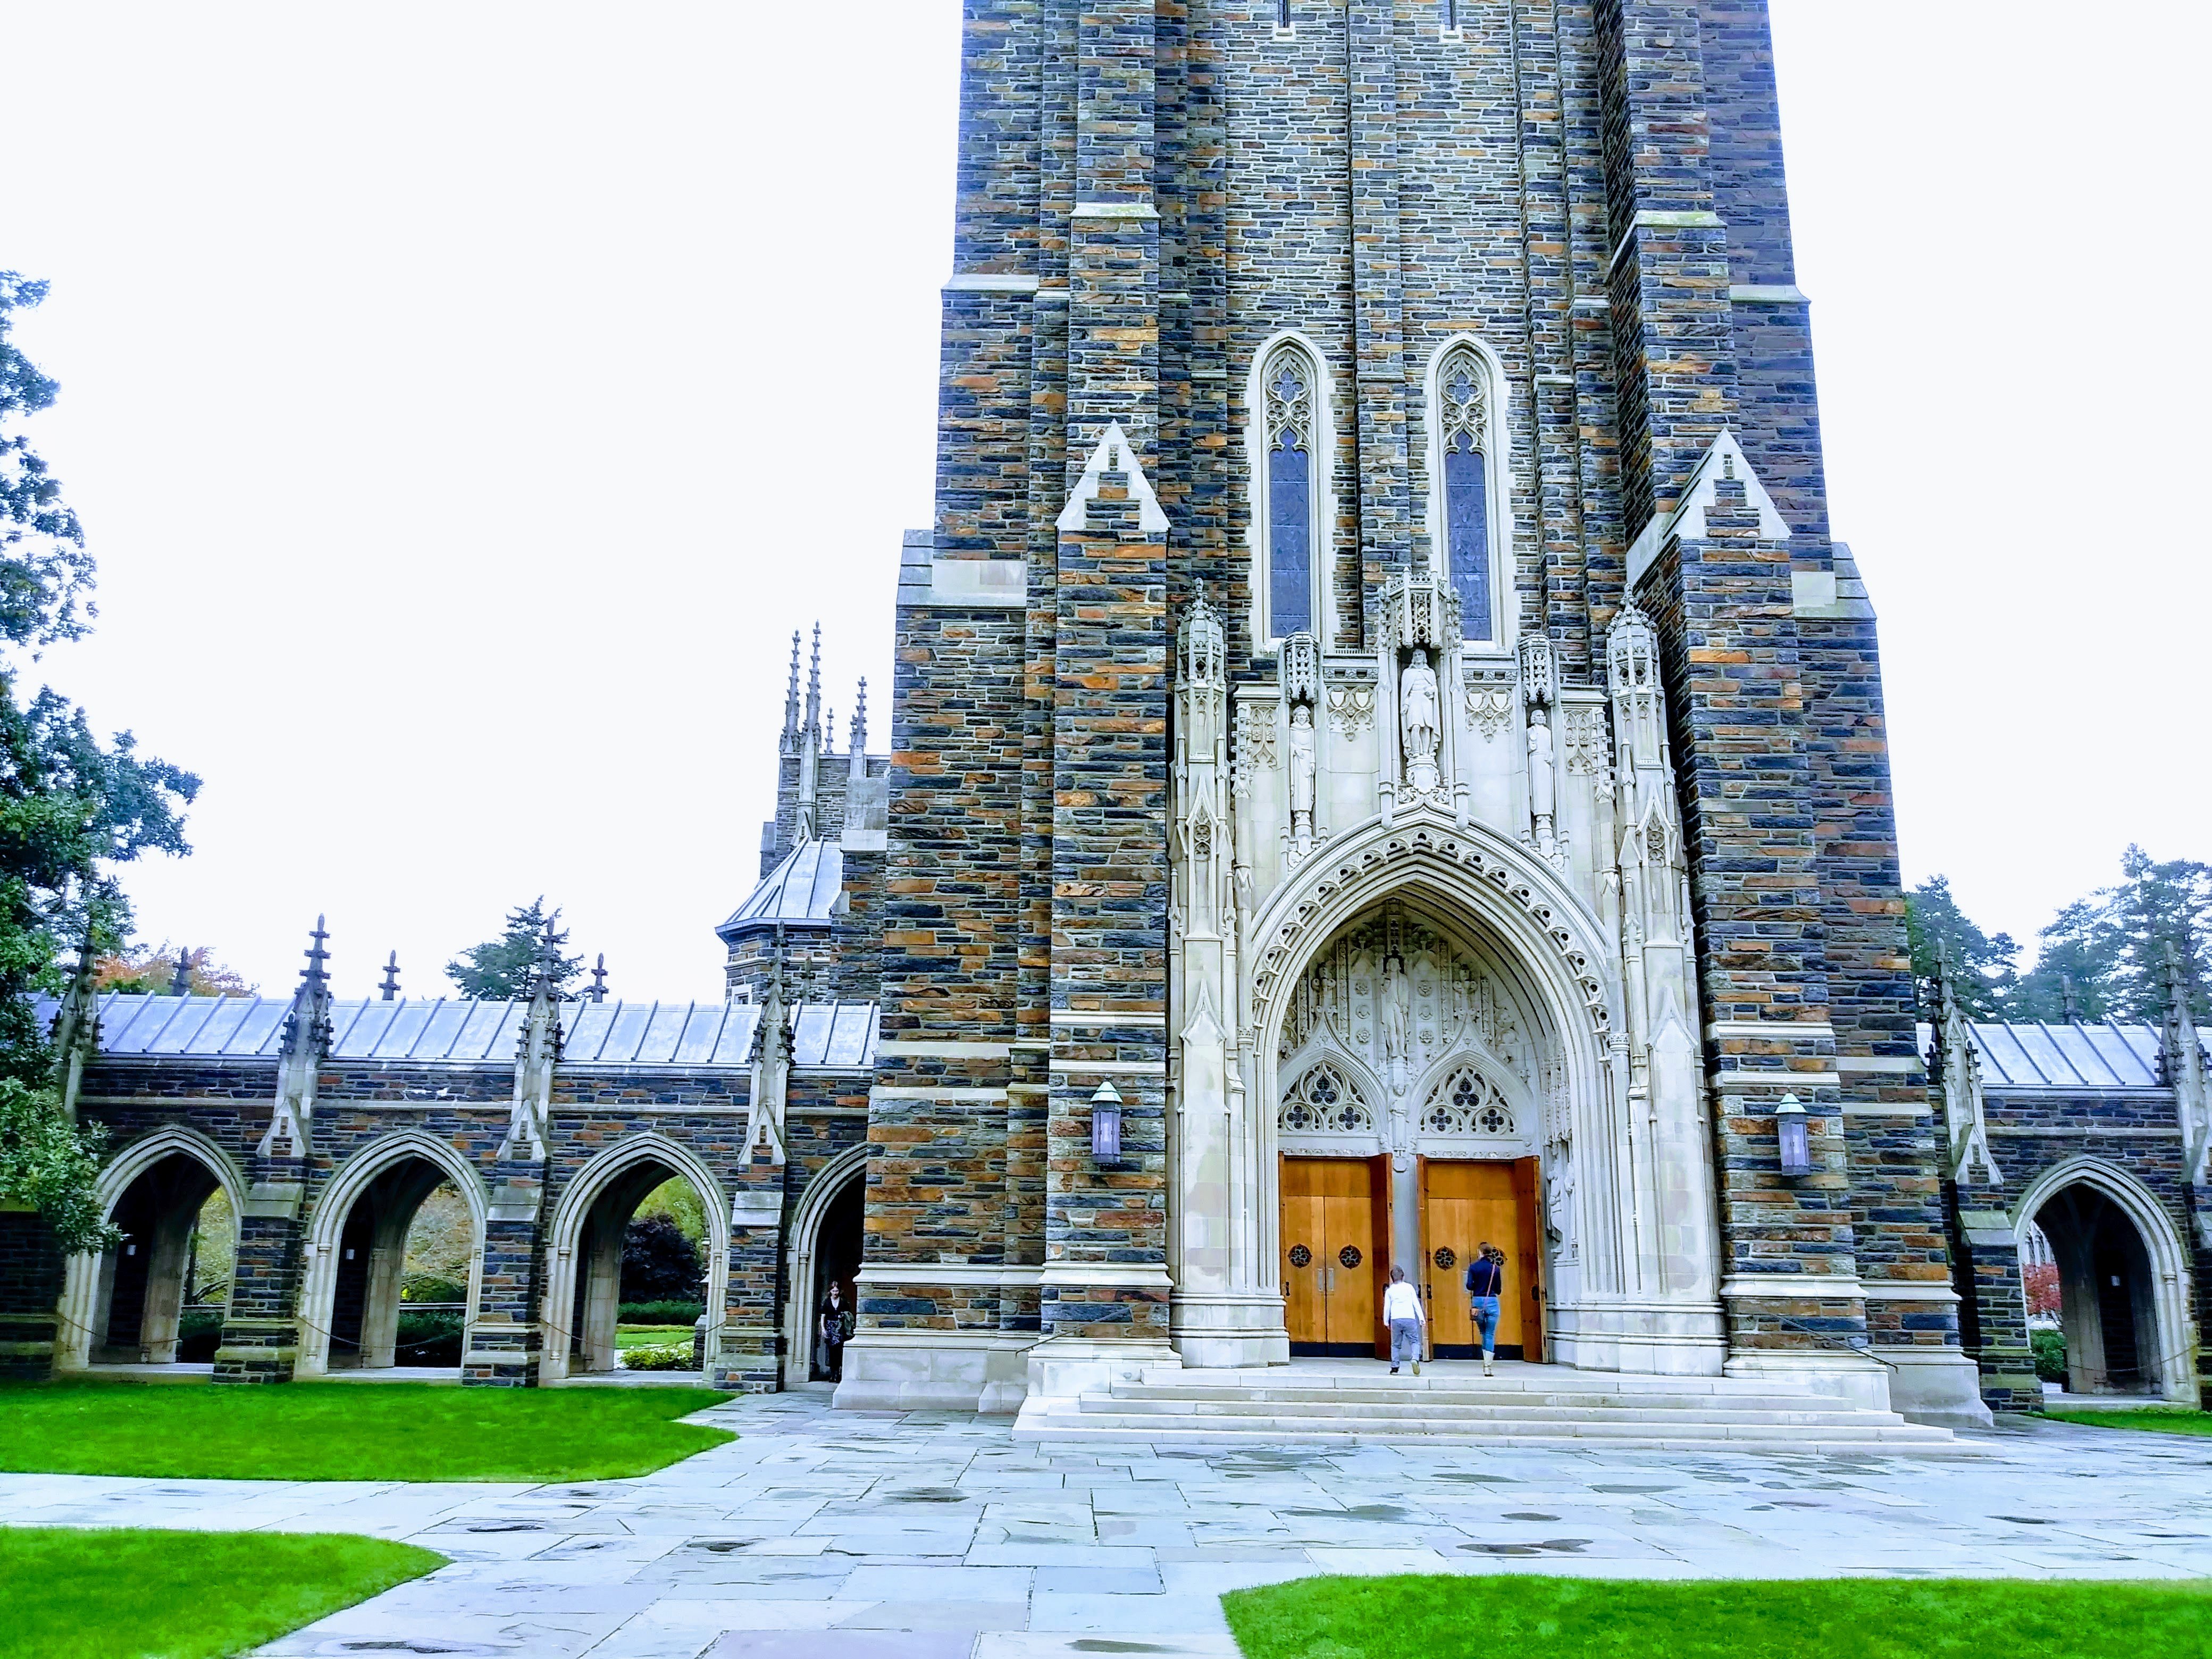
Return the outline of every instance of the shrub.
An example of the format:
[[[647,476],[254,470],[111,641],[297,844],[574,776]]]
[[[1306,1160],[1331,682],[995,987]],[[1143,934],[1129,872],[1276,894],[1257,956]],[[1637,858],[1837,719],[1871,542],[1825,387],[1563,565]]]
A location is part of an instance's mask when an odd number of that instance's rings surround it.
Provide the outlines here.
[[[403,1311],[399,1317],[393,1364],[406,1366],[459,1366],[463,1348],[464,1321],[459,1313],[412,1313]]]
[[[2061,1330],[2038,1328],[2029,1333],[2036,1374],[2040,1381],[2064,1384],[2068,1376],[2064,1339]]]
[[[188,1310],[180,1314],[176,1360],[184,1363],[207,1363],[212,1361],[219,1343],[225,1315],[217,1309]]]
[[[624,1370],[687,1371],[694,1369],[692,1344],[684,1343],[663,1346],[638,1346],[622,1351],[619,1358]]]
[[[467,1299],[467,1286],[465,1281],[426,1274],[408,1274],[403,1283],[402,1296],[405,1302],[434,1304],[443,1303],[465,1304]]]
[[[623,1324],[662,1326],[695,1323],[704,1313],[704,1305],[695,1302],[672,1301],[652,1301],[648,1302],[625,1302],[618,1309],[618,1322]]]
[[[653,1215],[631,1220],[625,1228],[620,1282],[621,1301],[644,1301],[696,1298],[702,1284],[701,1257],[697,1248],[667,1215]]]

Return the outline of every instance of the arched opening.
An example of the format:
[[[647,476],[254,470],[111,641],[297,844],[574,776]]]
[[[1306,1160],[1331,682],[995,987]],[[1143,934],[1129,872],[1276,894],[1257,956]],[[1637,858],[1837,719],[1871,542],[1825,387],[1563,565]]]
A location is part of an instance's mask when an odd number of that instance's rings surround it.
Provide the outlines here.
[[[1390,1267],[1401,1267],[1424,1301],[1437,1353],[1463,1357],[1479,1352],[1462,1279],[1482,1243],[1492,1244],[1506,1264],[1506,1299],[1496,1337],[1504,1358],[1536,1359],[1544,1354],[1547,1224],[1538,1160],[1565,1161],[1574,1139],[1564,1118],[1564,1071],[1545,1012],[1513,951],[1438,896],[1411,885],[1397,889],[1340,926],[1300,969],[1276,1042],[1279,1088],[1275,1121],[1281,1161],[1280,1275],[1292,1354],[1383,1352],[1379,1308]]]
[[[475,1250],[474,1219],[447,1170],[426,1158],[409,1157],[387,1164],[353,1198],[338,1228],[328,1325],[328,1366],[333,1370],[459,1366],[468,1302],[469,1262]]]
[[[825,1352],[822,1311],[831,1285],[836,1284],[843,1310],[854,1310],[863,1243],[867,1146],[865,1142],[846,1147],[829,1159],[800,1189],[789,1225],[785,1263],[782,1382],[787,1389],[840,1380],[842,1355]]]
[[[713,1200],[684,1170],[648,1156],[630,1163],[602,1183],[583,1214],[576,1249],[576,1268],[565,1312],[567,1373],[609,1372],[623,1366],[623,1309],[636,1309],[650,1324],[640,1335],[640,1346],[659,1352],[680,1346],[688,1359],[694,1322],[707,1307],[709,1247],[704,1235]]]
[[[810,1381],[831,1382],[842,1382],[842,1339],[854,1329],[858,1274],[862,1260],[865,1181],[857,1170],[843,1182],[823,1215],[813,1242],[811,1282],[805,1287],[811,1321],[808,1355]],[[828,1328],[834,1325],[837,1333],[834,1340]]]
[[[2170,1356],[2161,1352],[2156,1278],[2148,1246],[2133,1217],[2107,1194],[2085,1182],[2076,1182],[2050,1195],[2035,1212],[2033,1225],[2041,1232],[2057,1273],[2066,1391],[2076,1394],[2163,1394]]]
[[[91,1358],[105,1364],[204,1363],[212,1359],[228,1302],[237,1227],[231,1200],[214,1170],[187,1152],[164,1155],[130,1181],[112,1207],[109,1218],[125,1233],[121,1243],[101,1259],[89,1345]]]

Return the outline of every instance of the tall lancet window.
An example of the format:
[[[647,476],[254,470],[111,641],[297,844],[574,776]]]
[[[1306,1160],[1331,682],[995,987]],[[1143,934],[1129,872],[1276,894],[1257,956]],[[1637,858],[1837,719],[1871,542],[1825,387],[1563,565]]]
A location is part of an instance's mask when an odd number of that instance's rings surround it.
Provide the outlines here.
[[[1313,628],[1316,369],[1310,358],[1298,347],[1285,344],[1269,357],[1263,378],[1266,413],[1266,471],[1267,632],[1276,639]]]
[[[1460,346],[1449,352],[1438,368],[1437,420],[1440,434],[1444,555],[1449,577],[1460,599],[1463,637],[1479,641],[1497,638],[1493,595],[1492,509],[1490,471],[1492,386],[1488,363],[1472,347]]]

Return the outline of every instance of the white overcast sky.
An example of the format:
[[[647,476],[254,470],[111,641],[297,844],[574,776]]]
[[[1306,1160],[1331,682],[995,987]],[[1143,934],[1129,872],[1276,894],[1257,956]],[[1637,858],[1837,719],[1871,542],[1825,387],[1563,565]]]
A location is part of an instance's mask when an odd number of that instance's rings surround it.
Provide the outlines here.
[[[341,994],[363,994],[394,947],[410,994],[446,992],[441,964],[543,891],[626,997],[719,998],[718,922],[754,880],[790,629],[823,621],[825,678],[842,735],[857,675],[874,683],[873,746],[884,748],[898,532],[930,521],[938,287],[948,269],[957,0],[848,0],[848,4],[161,3],[1,0],[0,263],[54,284],[18,337],[64,393],[30,428],[85,523],[100,568],[99,631],[40,665],[95,719],[204,776],[190,857],[131,870],[143,939],[206,945],[273,994],[289,989],[312,918],[327,911]],[[1972,915],[2026,939],[2140,840],[2159,856],[2212,856],[2205,821],[2206,416],[2197,81],[2212,33],[2202,5],[1989,4],[1776,0],[1801,285],[1813,296],[1835,527],[1856,550],[1880,611],[1907,879],[1948,872]]]

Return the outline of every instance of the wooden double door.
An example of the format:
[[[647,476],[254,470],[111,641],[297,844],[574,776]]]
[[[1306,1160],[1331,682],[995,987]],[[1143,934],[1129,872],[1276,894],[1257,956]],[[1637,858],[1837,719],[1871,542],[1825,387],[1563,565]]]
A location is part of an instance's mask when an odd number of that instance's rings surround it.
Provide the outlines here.
[[[1280,1164],[1282,1279],[1291,1352],[1299,1355],[1388,1357],[1388,1336],[1379,1316],[1392,1259],[1394,1178],[1389,1158],[1285,1158]],[[1480,1352],[1464,1282],[1468,1266],[1485,1241],[1506,1253],[1505,1281],[1496,1343],[1499,1357],[1540,1358],[1542,1353],[1541,1247],[1536,1159],[1491,1162],[1417,1159],[1413,1190],[1417,1206],[1419,1260],[1405,1264],[1424,1298],[1433,1353],[1443,1358],[1468,1358]]]

